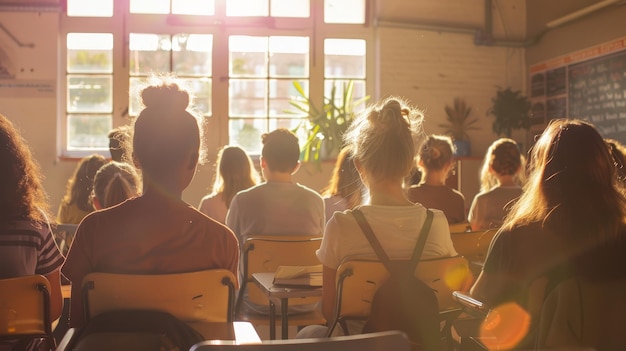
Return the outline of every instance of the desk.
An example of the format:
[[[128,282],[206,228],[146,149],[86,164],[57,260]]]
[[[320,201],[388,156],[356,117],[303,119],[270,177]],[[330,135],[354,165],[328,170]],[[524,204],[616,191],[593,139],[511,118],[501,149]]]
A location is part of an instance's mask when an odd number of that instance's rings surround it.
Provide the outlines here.
[[[288,333],[288,299],[291,298],[318,297],[322,296],[322,287],[289,286],[281,285],[273,285],[274,273],[270,273],[256,273],[252,274],[253,281],[267,297],[270,302],[270,313],[269,317],[270,331],[270,339],[276,339],[275,320],[275,304],[278,303],[281,307],[281,334],[283,339],[287,339]]]

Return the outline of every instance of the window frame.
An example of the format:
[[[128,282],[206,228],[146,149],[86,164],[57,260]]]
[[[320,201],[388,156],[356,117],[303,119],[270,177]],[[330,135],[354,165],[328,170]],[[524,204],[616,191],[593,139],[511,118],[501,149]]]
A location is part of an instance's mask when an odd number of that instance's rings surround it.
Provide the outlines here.
[[[373,97],[375,90],[375,31],[372,26],[371,11],[373,0],[365,0],[366,12],[365,24],[347,24],[325,23],[323,17],[324,1],[310,0],[310,18],[248,17],[225,17],[225,0],[216,0],[215,16],[135,14],[130,13],[129,0],[115,1],[113,17],[68,17],[66,11],[61,12],[59,38],[59,74],[58,119],[58,154],[62,158],[81,158],[93,153],[101,153],[108,156],[108,149],[88,150],[67,150],[68,129],[67,90],[67,33],[113,33],[113,93],[112,127],[128,124],[131,118],[128,114],[129,102],[129,33],[149,33],[173,35],[182,33],[193,34],[213,34],[213,40],[211,108],[210,116],[205,118],[205,132],[206,146],[210,156],[218,148],[229,143],[229,69],[228,40],[231,35],[273,36],[309,36],[309,97],[314,101],[321,101],[324,95],[324,40],[329,38],[336,39],[362,39],[366,42],[365,65],[365,85],[367,94]]]

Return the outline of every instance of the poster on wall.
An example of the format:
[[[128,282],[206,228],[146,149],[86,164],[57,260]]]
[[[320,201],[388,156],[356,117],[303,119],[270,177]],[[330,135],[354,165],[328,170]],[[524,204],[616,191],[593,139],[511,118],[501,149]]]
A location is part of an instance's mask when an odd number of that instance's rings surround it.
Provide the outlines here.
[[[599,45],[535,65],[530,67],[530,92],[533,115],[537,114],[534,125],[539,125],[540,107],[544,105],[544,127],[551,120],[557,118],[573,118],[585,120],[593,124],[604,137],[615,139],[626,144],[626,37]],[[545,77],[545,91],[541,95],[539,83],[541,75]],[[533,128],[535,133],[541,128]]]

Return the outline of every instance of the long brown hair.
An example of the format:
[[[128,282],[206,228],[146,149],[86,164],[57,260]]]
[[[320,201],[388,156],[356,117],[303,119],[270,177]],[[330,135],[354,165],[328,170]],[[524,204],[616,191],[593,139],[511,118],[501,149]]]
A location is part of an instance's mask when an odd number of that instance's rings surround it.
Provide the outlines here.
[[[351,151],[346,147],[341,150],[337,158],[333,172],[328,184],[322,191],[322,196],[339,196],[346,200],[348,204],[348,208],[352,209],[356,206],[361,204],[363,199],[363,185],[357,170],[354,164]]]
[[[49,216],[49,208],[48,199],[42,184],[42,173],[37,163],[33,158],[26,142],[11,122],[4,116],[0,114],[0,166],[1,170],[0,187],[0,222],[5,223],[18,219],[30,220],[36,222],[45,222]]]
[[[572,241],[589,244],[589,240],[596,243],[607,242],[620,235],[620,227],[624,224],[626,216],[626,199],[617,184],[618,179],[613,159],[604,140],[591,124],[578,120],[553,120],[543,133],[532,149],[529,180],[520,199],[513,207],[502,228],[509,230],[517,226],[538,222],[550,228],[558,235],[562,235]]]
[[[232,199],[237,192],[252,187],[258,183],[259,177],[250,158],[243,149],[237,146],[226,146],[219,151],[217,161],[217,169],[213,189],[213,193],[222,193],[222,198],[225,203],[227,208],[229,207]]]
[[[95,175],[100,168],[105,165],[107,161],[104,156],[97,154],[93,154],[82,159],[77,166],[73,175],[68,181],[66,193],[62,201],[65,204],[70,205],[74,204],[83,211],[93,211],[94,209],[91,197]]]

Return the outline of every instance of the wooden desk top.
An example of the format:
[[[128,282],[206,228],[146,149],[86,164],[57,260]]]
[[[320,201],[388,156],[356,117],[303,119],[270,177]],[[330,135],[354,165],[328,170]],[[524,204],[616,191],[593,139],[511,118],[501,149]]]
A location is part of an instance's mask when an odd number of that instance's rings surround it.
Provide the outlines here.
[[[277,285],[273,285],[274,274],[276,273],[271,272],[269,273],[253,273],[252,275],[253,279],[259,287],[268,297],[280,299],[287,298],[318,297],[322,295],[322,287],[293,286]]]

